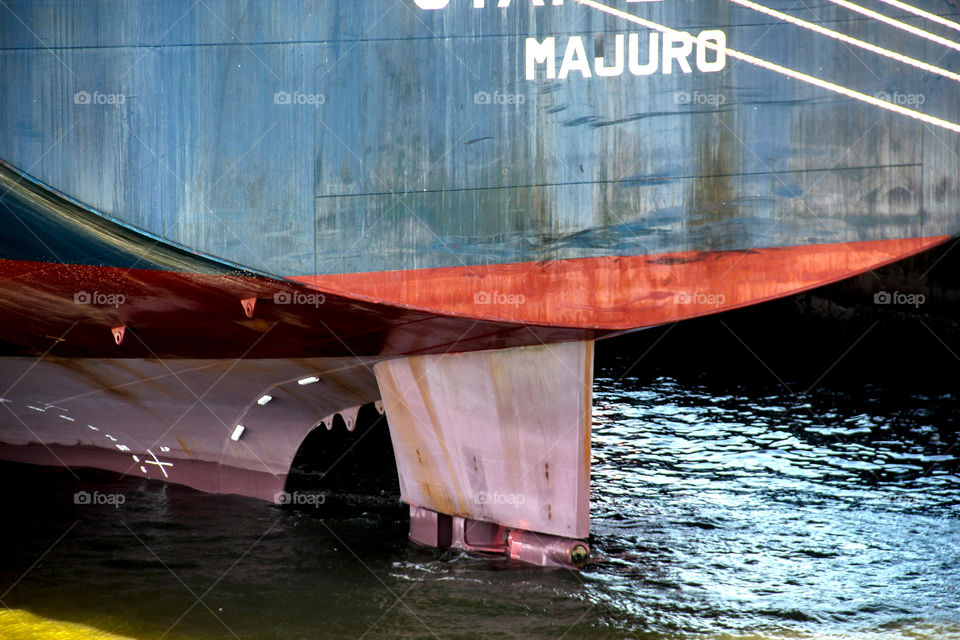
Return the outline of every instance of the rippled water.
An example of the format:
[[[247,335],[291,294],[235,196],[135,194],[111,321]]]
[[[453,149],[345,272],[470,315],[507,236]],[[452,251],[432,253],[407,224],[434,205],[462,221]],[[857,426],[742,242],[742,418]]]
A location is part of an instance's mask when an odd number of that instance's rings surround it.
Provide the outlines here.
[[[353,515],[323,518],[307,510],[289,510],[243,498],[206,495],[183,488],[85,471],[78,480],[65,471],[4,464],[0,468],[4,489],[4,547],[0,573],[0,638],[391,638],[726,638],[755,637],[960,638],[960,470],[957,421],[960,403],[953,393],[899,392],[889,387],[817,390],[795,396],[776,381],[760,383],[666,375],[622,376],[632,362],[626,357],[599,368],[595,388],[592,518],[594,562],[581,573],[509,565],[506,561],[413,547],[406,541],[406,510],[378,495]],[[74,505],[73,494],[81,489],[125,496],[120,507]]]
[[[956,456],[956,400],[952,395],[887,398],[885,389],[871,388],[856,396],[821,391],[798,397],[781,393],[762,396],[743,390],[684,385],[665,377],[641,385],[602,377],[597,383],[595,418],[594,515],[596,544],[610,559],[597,565],[596,577],[623,597],[618,604],[632,624],[670,635],[801,631],[813,634],[922,634],[937,637],[960,634],[960,468]]]

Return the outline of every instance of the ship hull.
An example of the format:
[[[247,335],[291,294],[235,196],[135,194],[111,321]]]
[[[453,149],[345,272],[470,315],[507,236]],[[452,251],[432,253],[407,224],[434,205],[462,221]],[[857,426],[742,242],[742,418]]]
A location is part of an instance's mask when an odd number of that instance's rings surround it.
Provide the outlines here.
[[[727,0],[700,3],[567,0],[561,3],[457,1],[442,3],[338,0],[246,3],[130,2],[120,12],[110,1],[39,3],[23,0],[8,4],[13,18],[0,25],[0,106],[9,125],[0,128],[0,157],[51,187],[132,227],[237,265],[282,277],[382,273],[617,257],[673,255],[956,235],[960,182],[960,85],[952,71],[960,68],[957,30],[889,6],[885,13],[912,32],[832,3],[806,9],[781,0],[766,7],[773,15]],[[926,0],[920,8],[953,23],[960,12],[952,0]],[[837,34],[874,47],[868,50],[839,38]],[[706,47],[723,41],[726,55]]]
[[[589,524],[589,442],[593,344],[596,339],[770,300],[863,273],[941,244],[960,233],[960,16],[956,0],[924,0],[921,7],[884,2],[881,12],[839,1],[799,7],[785,0],[763,5],[746,0],[664,1],[300,0],[251,2],[12,0],[0,25],[0,208],[5,227],[0,244],[0,458],[103,468],[270,500],[281,488],[301,442],[315,428],[350,425],[363,405],[385,406],[416,539],[498,549],[545,564],[578,565]],[[489,490],[522,499],[526,512],[477,500]],[[523,531],[527,526],[551,537],[541,545]]]
[[[2,459],[52,466],[101,468],[123,474],[186,485],[208,492],[241,494],[272,501],[283,491],[290,466],[303,440],[315,428],[333,428],[335,416],[340,429],[345,416],[356,416],[358,408],[380,398],[368,363],[355,359],[320,359],[172,360],[125,358],[47,358],[39,361],[34,358],[3,358],[4,428],[0,451]],[[325,381],[306,387],[296,381],[314,375]],[[245,427],[237,440],[232,439],[238,424]],[[270,395],[271,403],[259,405],[257,399]]]

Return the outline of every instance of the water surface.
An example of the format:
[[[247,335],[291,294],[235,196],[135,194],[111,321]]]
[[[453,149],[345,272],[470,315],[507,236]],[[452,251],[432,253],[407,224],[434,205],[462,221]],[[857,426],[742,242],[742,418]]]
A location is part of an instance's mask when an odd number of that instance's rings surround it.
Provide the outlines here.
[[[414,547],[406,541],[406,510],[387,494],[348,500],[358,508],[332,516],[308,509],[293,510],[238,497],[206,495],[189,489],[99,473],[0,464],[4,493],[4,549],[0,563],[0,638],[272,639],[353,638],[960,638],[960,468],[957,445],[958,399],[950,391],[904,391],[888,386],[822,388],[796,395],[775,380],[745,383],[734,378],[627,373],[633,359],[623,356],[598,367],[594,399],[592,539],[595,561],[580,573],[511,565],[507,561]],[[73,498],[78,490],[122,497],[123,505],[77,505]]]

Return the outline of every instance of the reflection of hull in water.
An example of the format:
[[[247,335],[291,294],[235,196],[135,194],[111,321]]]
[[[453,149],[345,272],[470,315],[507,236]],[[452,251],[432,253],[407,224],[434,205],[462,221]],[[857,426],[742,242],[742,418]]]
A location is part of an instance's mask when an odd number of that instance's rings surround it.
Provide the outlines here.
[[[318,424],[381,398],[385,376],[406,372],[402,365],[372,367],[387,358],[508,349],[546,384],[555,376],[541,345],[592,339],[777,298],[870,270],[944,242],[960,230],[960,85],[955,3],[929,0],[922,15],[885,5],[886,20],[831,3],[811,9],[723,0],[634,4],[572,0],[557,6],[519,2],[476,9],[468,2],[294,2],[130,3],[122,13],[97,0],[89,4],[11,2],[17,20],[0,24],[0,107],[8,116],[0,140],[0,165],[5,232],[0,242],[4,422],[0,455],[11,459],[93,465],[177,481],[204,489],[268,497],[282,486],[299,442]],[[449,376],[384,400],[391,425],[415,439],[424,435],[389,414],[400,410],[451,438],[487,410],[502,428],[516,417],[499,394],[513,355],[491,355],[491,384]],[[400,468],[420,460],[421,486],[443,487],[446,512],[474,518],[467,494],[450,488],[463,478],[432,476],[465,452],[439,447],[434,465],[398,450]],[[469,413],[433,413],[442,403],[429,395],[450,385],[489,394]],[[590,347],[568,356],[578,366],[592,358]],[[256,404],[266,394],[283,400]]]

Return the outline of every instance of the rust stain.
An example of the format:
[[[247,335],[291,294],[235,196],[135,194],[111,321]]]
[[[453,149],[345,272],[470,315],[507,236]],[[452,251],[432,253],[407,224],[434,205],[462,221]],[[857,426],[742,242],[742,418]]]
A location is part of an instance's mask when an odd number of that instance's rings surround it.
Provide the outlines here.
[[[402,496],[404,500],[443,513],[458,513],[449,494],[437,491],[448,484],[457,481],[449,453],[446,447],[429,391],[424,379],[425,366],[421,356],[402,360],[394,360],[378,363],[374,369],[383,394],[383,398],[394,443],[410,468],[417,470],[416,477],[407,479],[417,484],[410,489],[419,490],[419,494]],[[449,480],[441,470],[440,461],[434,458],[436,451],[443,455]],[[409,390],[403,386],[401,381],[414,383]],[[419,467],[413,463],[415,454]]]
[[[692,257],[665,257],[648,260],[648,264],[663,265],[680,265],[689,264],[704,260],[707,254],[700,254]]]
[[[107,376],[102,373],[96,362],[90,363],[78,358],[65,358],[47,357],[46,360],[73,371],[85,379],[90,381],[96,389],[132,404],[139,404],[137,395],[126,388],[116,385],[116,377]],[[131,379],[136,380],[142,376],[134,374]],[[125,367],[115,365],[123,371]]]
[[[427,370],[429,366],[429,356],[407,358],[406,362],[411,375],[416,381],[424,407],[427,411],[431,427],[436,437],[436,444],[443,456],[451,486],[446,489],[455,494],[457,503],[452,504],[453,496],[448,493],[447,498],[448,504],[437,504],[437,510],[446,513],[460,513],[467,503],[462,490],[454,461],[436,411],[435,403],[431,395],[428,380],[431,372]],[[439,375],[444,376],[445,371],[438,371]]]
[[[263,333],[272,328],[275,323],[262,318],[251,318],[249,319],[239,319],[235,320],[236,324],[260,333]]]
[[[190,459],[193,459],[193,455],[181,438],[178,436],[175,438],[180,445],[182,449]]]
[[[383,362],[375,366],[374,370],[381,389],[385,408],[392,439],[399,452],[398,456],[406,460],[414,450],[417,454],[419,462],[423,465],[423,461],[418,446],[421,441],[421,434],[417,427],[417,421],[411,408],[399,391],[399,387],[390,362]],[[403,495],[403,500],[420,502],[420,495],[411,496]],[[421,495],[425,483],[417,478],[409,478],[410,482],[416,480],[421,489]],[[431,478],[431,471],[427,467],[423,472],[423,477]],[[430,506],[425,504],[420,506]]]
[[[503,451],[506,455],[511,457],[512,452],[522,451],[520,430],[514,415],[516,403],[520,401],[526,401],[526,398],[517,398],[512,375],[515,364],[513,356],[497,356],[496,352],[487,353],[486,368],[493,384],[494,392],[493,405],[495,409]],[[544,349],[542,347],[523,347],[518,353],[527,354]]]

